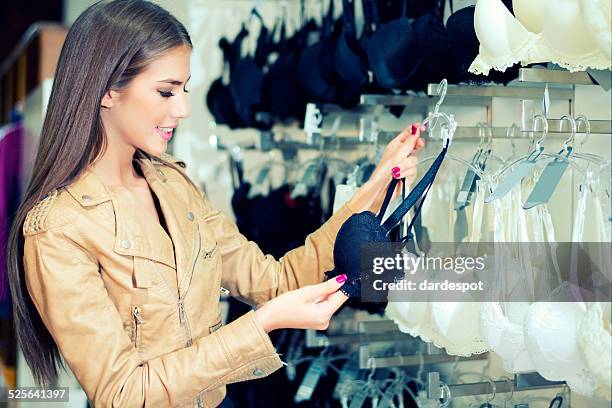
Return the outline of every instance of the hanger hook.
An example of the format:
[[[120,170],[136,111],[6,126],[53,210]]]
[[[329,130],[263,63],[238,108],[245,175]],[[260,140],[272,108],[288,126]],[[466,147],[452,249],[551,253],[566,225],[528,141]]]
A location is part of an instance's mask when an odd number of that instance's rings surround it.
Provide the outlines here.
[[[587,117],[581,114],[575,117],[576,130],[577,134],[579,130],[579,123],[584,123],[585,125],[585,137],[581,143],[580,142],[581,151],[583,146],[588,140],[591,132],[590,122]]]
[[[548,133],[548,122],[546,118],[542,115],[537,113],[534,117],[534,126],[533,131],[535,132],[537,131],[537,127],[538,119],[542,124],[542,136],[536,142],[536,149],[539,150],[543,150],[542,144],[545,140],[546,137]]]
[[[478,144],[479,149],[482,149],[483,145],[484,147],[485,135],[485,124],[482,122],[478,122],[477,125],[479,140],[479,146]]]
[[[564,149],[568,151],[571,151],[573,147],[574,139],[575,141],[576,129],[576,123],[573,117],[572,117],[568,115],[564,115],[560,118],[559,125],[559,131],[563,131],[563,125],[564,121],[566,121],[570,123],[570,129],[571,133],[569,138],[564,142]],[[569,145],[571,144],[572,146]]]
[[[491,388],[491,395],[485,403],[485,404],[489,404],[490,403],[495,399],[497,390],[495,382],[488,376],[485,375],[484,378],[490,384]]]
[[[489,150],[492,148],[493,140],[493,132],[492,128],[488,123],[484,123],[484,126],[487,133],[487,141],[486,145]]]
[[[439,99],[435,106],[434,111],[434,115],[438,113],[439,109],[445,98],[447,91],[448,86],[448,82],[446,78],[443,78],[437,87],[437,94],[439,95]]]
[[[506,138],[510,140],[513,156],[516,152],[516,147],[514,139],[515,137],[515,132],[520,129],[516,123],[512,123],[512,125],[511,126],[507,128],[506,134]]]

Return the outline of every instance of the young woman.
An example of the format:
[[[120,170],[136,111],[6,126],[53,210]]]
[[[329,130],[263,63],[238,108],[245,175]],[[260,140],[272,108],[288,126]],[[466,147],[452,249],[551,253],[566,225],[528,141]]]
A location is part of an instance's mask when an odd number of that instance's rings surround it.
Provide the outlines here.
[[[166,11],[153,3],[136,0],[101,1],[87,9],[72,25],[61,52],[32,177],[10,234],[8,265],[18,341],[39,385],[50,385],[65,360],[93,404],[98,407],[217,406],[224,398],[226,384],[266,376],[283,365],[266,333],[279,328],[326,328],[333,313],[346,299],[339,290],[343,278],[322,283],[324,272],[333,268],[333,246],[338,229],[352,213],[379,208],[391,176],[414,178],[417,158],[411,153],[423,145],[417,124],[390,142],[369,182],[360,188],[349,202],[299,247],[278,260],[263,254],[255,243],[248,241],[229,218],[213,208],[201,191],[189,180],[179,161],[164,153],[177,123],[189,115],[187,92],[192,44],[184,26]],[[257,309],[222,327],[219,300],[223,288]]]

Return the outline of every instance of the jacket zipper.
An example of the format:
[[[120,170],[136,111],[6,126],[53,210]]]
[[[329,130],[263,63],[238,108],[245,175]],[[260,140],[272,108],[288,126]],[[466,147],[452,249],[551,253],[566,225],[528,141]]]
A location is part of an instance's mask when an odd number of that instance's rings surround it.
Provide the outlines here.
[[[140,333],[139,326],[141,324],[145,321],[144,320],[141,315],[139,306],[133,306],[132,312],[134,319],[134,347],[138,349],[139,343],[138,338]]]
[[[169,293],[170,293],[175,300],[179,313],[179,321],[184,331],[185,337],[185,347],[189,347],[193,345],[193,341],[183,301],[186,295],[190,285],[192,276],[195,268],[200,251],[201,241],[201,237],[199,233],[199,227],[196,230],[196,243],[194,251],[195,255],[191,264],[190,273],[189,284],[183,294],[181,294],[181,286],[179,283],[178,291],[178,295],[173,291],[165,278],[159,269],[156,263],[154,263],[156,269]],[[185,276],[181,281],[182,284],[185,279]]]

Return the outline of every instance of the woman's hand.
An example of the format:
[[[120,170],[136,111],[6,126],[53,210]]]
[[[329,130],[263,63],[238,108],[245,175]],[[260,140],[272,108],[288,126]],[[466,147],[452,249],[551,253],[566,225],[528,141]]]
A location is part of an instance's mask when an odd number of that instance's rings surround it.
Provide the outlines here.
[[[379,211],[385,196],[387,188],[392,178],[405,179],[408,184],[414,183],[417,173],[417,165],[419,160],[415,153],[425,146],[425,140],[420,137],[420,133],[426,129],[419,123],[414,123],[400,133],[388,143],[384,151],[380,160],[370,178],[355,194],[353,202],[358,210],[368,210],[374,213]],[[398,184],[392,198],[394,198],[401,194],[401,183]]]
[[[319,284],[306,286],[299,289],[287,292],[269,301],[254,312],[266,332],[282,328],[309,329],[323,330],[327,329],[330,319],[337,309],[349,298],[338,290],[346,280],[346,275],[342,275]]]

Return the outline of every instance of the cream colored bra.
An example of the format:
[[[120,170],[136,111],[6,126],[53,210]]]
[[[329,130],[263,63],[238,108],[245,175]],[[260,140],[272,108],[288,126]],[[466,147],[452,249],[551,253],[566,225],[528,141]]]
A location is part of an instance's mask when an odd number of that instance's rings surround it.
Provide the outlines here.
[[[517,63],[525,64],[552,62],[571,71],[582,71],[588,68],[611,69],[611,8],[609,0],[513,0],[513,7],[516,19],[500,0],[479,0],[475,8],[474,25],[477,36],[480,43],[479,54],[468,69],[471,73],[487,75],[491,68],[503,71]]]

